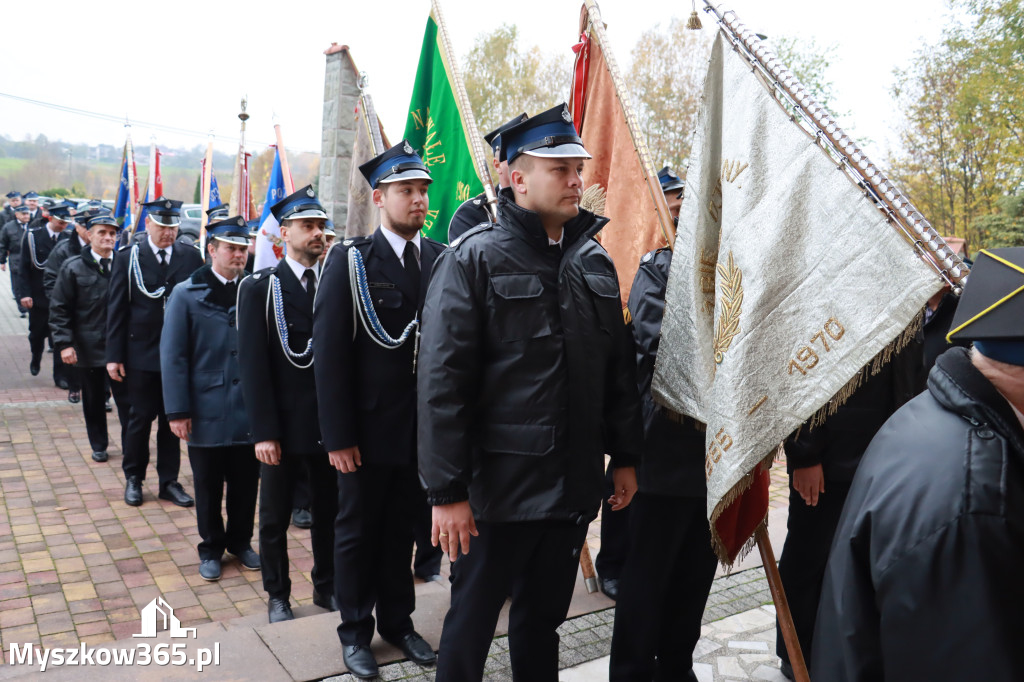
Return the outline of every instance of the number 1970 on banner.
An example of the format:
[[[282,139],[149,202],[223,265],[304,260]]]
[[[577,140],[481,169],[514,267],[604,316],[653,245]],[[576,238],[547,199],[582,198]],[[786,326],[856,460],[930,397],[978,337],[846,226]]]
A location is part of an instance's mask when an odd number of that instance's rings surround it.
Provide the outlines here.
[[[845,333],[845,327],[834,317],[830,317],[821,329],[816,331],[811,338],[809,345],[803,346],[796,351],[795,358],[790,360],[788,366],[788,373],[793,376],[794,370],[805,376],[809,370],[818,365],[820,358],[815,349],[819,341],[825,353],[831,352],[830,338],[833,343],[839,341]]]

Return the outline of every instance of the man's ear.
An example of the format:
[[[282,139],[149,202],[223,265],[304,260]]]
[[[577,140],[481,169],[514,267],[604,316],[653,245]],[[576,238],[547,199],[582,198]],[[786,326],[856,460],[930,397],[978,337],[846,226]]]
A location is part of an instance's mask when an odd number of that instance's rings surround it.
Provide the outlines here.
[[[374,203],[378,208],[382,208],[384,199],[383,200],[384,192],[380,187],[373,189],[372,194],[372,199]]]
[[[519,169],[511,169],[510,167],[509,176],[510,185],[514,192],[518,194],[526,194],[527,190],[527,186],[524,172]]]

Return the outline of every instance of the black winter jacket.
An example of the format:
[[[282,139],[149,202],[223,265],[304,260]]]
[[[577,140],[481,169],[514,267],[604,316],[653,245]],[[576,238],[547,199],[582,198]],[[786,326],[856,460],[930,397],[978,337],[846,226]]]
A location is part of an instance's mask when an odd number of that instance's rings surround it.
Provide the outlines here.
[[[928,390],[899,410],[878,433],[865,454],[853,483],[836,533],[824,582],[814,638],[812,680],[834,682],[902,681],[906,680],[1012,682],[1024,681],[1024,656],[1021,652],[1024,624],[1020,617],[1024,594],[1019,568],[1024,564],[1024,431],[1011,405],[972,364],[967,349],[955,348],[940,356],[928,379]]]
[[[77,367],[96,368],[105,367],[106,339],[106,317],[107,299],[110,275],[101,275],[99,264],[94,259],[90,250],[83,255],[71,257],[64,262],[52,291],[50,302],[49,323],[56,353],[68,347],[74,347],[78,358]]]
[[[492,522],[556,519],[585,523],[596,516],[604,484],[604,453],[612,455],[612,466],[636,465],[642,432],[632,339],[625,327],[615,270],[609,255],[592,238],[608,220],[584,211],[565,224],[561,249],[551,245],[537,215],[516,205],[509,190],[501,190],[500,223],[475,227],[437,259],[424,307],[418,378],[419,471],[432,505],[469,500],[477,519]]]
[[[84,250],[87,254],[91,248],[88,243],[83,247],[76,230],[70,224],[65,230],[62,236],[47,258],[43,274],[43,287],[48,300],[55,285],[62,266],[69,258],[81,255]]]

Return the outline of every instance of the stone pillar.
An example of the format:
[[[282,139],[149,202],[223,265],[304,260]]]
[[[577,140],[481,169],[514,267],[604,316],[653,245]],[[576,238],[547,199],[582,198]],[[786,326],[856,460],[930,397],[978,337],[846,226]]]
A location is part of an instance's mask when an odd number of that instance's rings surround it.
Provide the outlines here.
[[[358,85],[358,76],[347,46],[334,43],[325,51],[326,63],[322,127],[322,141],[319,174],[319,197],[340,236],[344,233],[347,216],[348,186],[351,168],[351,159],[355,136],[355,111],[359,94]]]

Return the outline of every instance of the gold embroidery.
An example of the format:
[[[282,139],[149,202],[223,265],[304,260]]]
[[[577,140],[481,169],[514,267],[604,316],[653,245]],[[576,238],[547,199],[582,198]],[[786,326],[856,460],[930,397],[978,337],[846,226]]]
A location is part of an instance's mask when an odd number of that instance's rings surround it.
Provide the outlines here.
[[[723,454],[731,448],[733,444],[733,439],[722,427],[713,439],[708,448],[706,459],[706,477],[709,479],[715,464],[720,461]]]
[[[763,406],[768,399],[768,395],[765,395],[760,398],[748,412],[748,416],[752,416],[758,409]]]
[[[580,208],[598,215],[604,215],[606,200],[606,192],[602,186],[597,183],[586,188],[583,193],[580,202]]]
[[[748,163],[742,163],[742,165],[737,161],[724,160],[723,163],[722,174],[726,181],[731,183],[735,182],[741,173],[748,167]]]
[[[730,250],[727,267],[719,262],[717,269],[721,287],[721,310],[713,341],[714,356],[716,364],[721,364],[724,359],[724,354],[729,348],[733,339],[740,331],[739,321],[743,299],[742,272],[735,264],[733,254]]]
[[[712,217],[715,222],[720,222],[723,202],[722,199],[722,182],[721,177],[719,177],[708,204],[708,209]]]
[[[795,369],[802,376],[806,376],[807,372],[819,364],[820,356],[812,347],[819,340],[826,354],[832,351],[832,347],[827,339],[831,338],[833,343],[837,342],[845,335],[845,327],[834,317],[830,317],[821,328],[814,333],[810,339],[811,345],[801,346],[795,354],[795,359],[791,359],[788,364],[788,374],[792,376]]]

